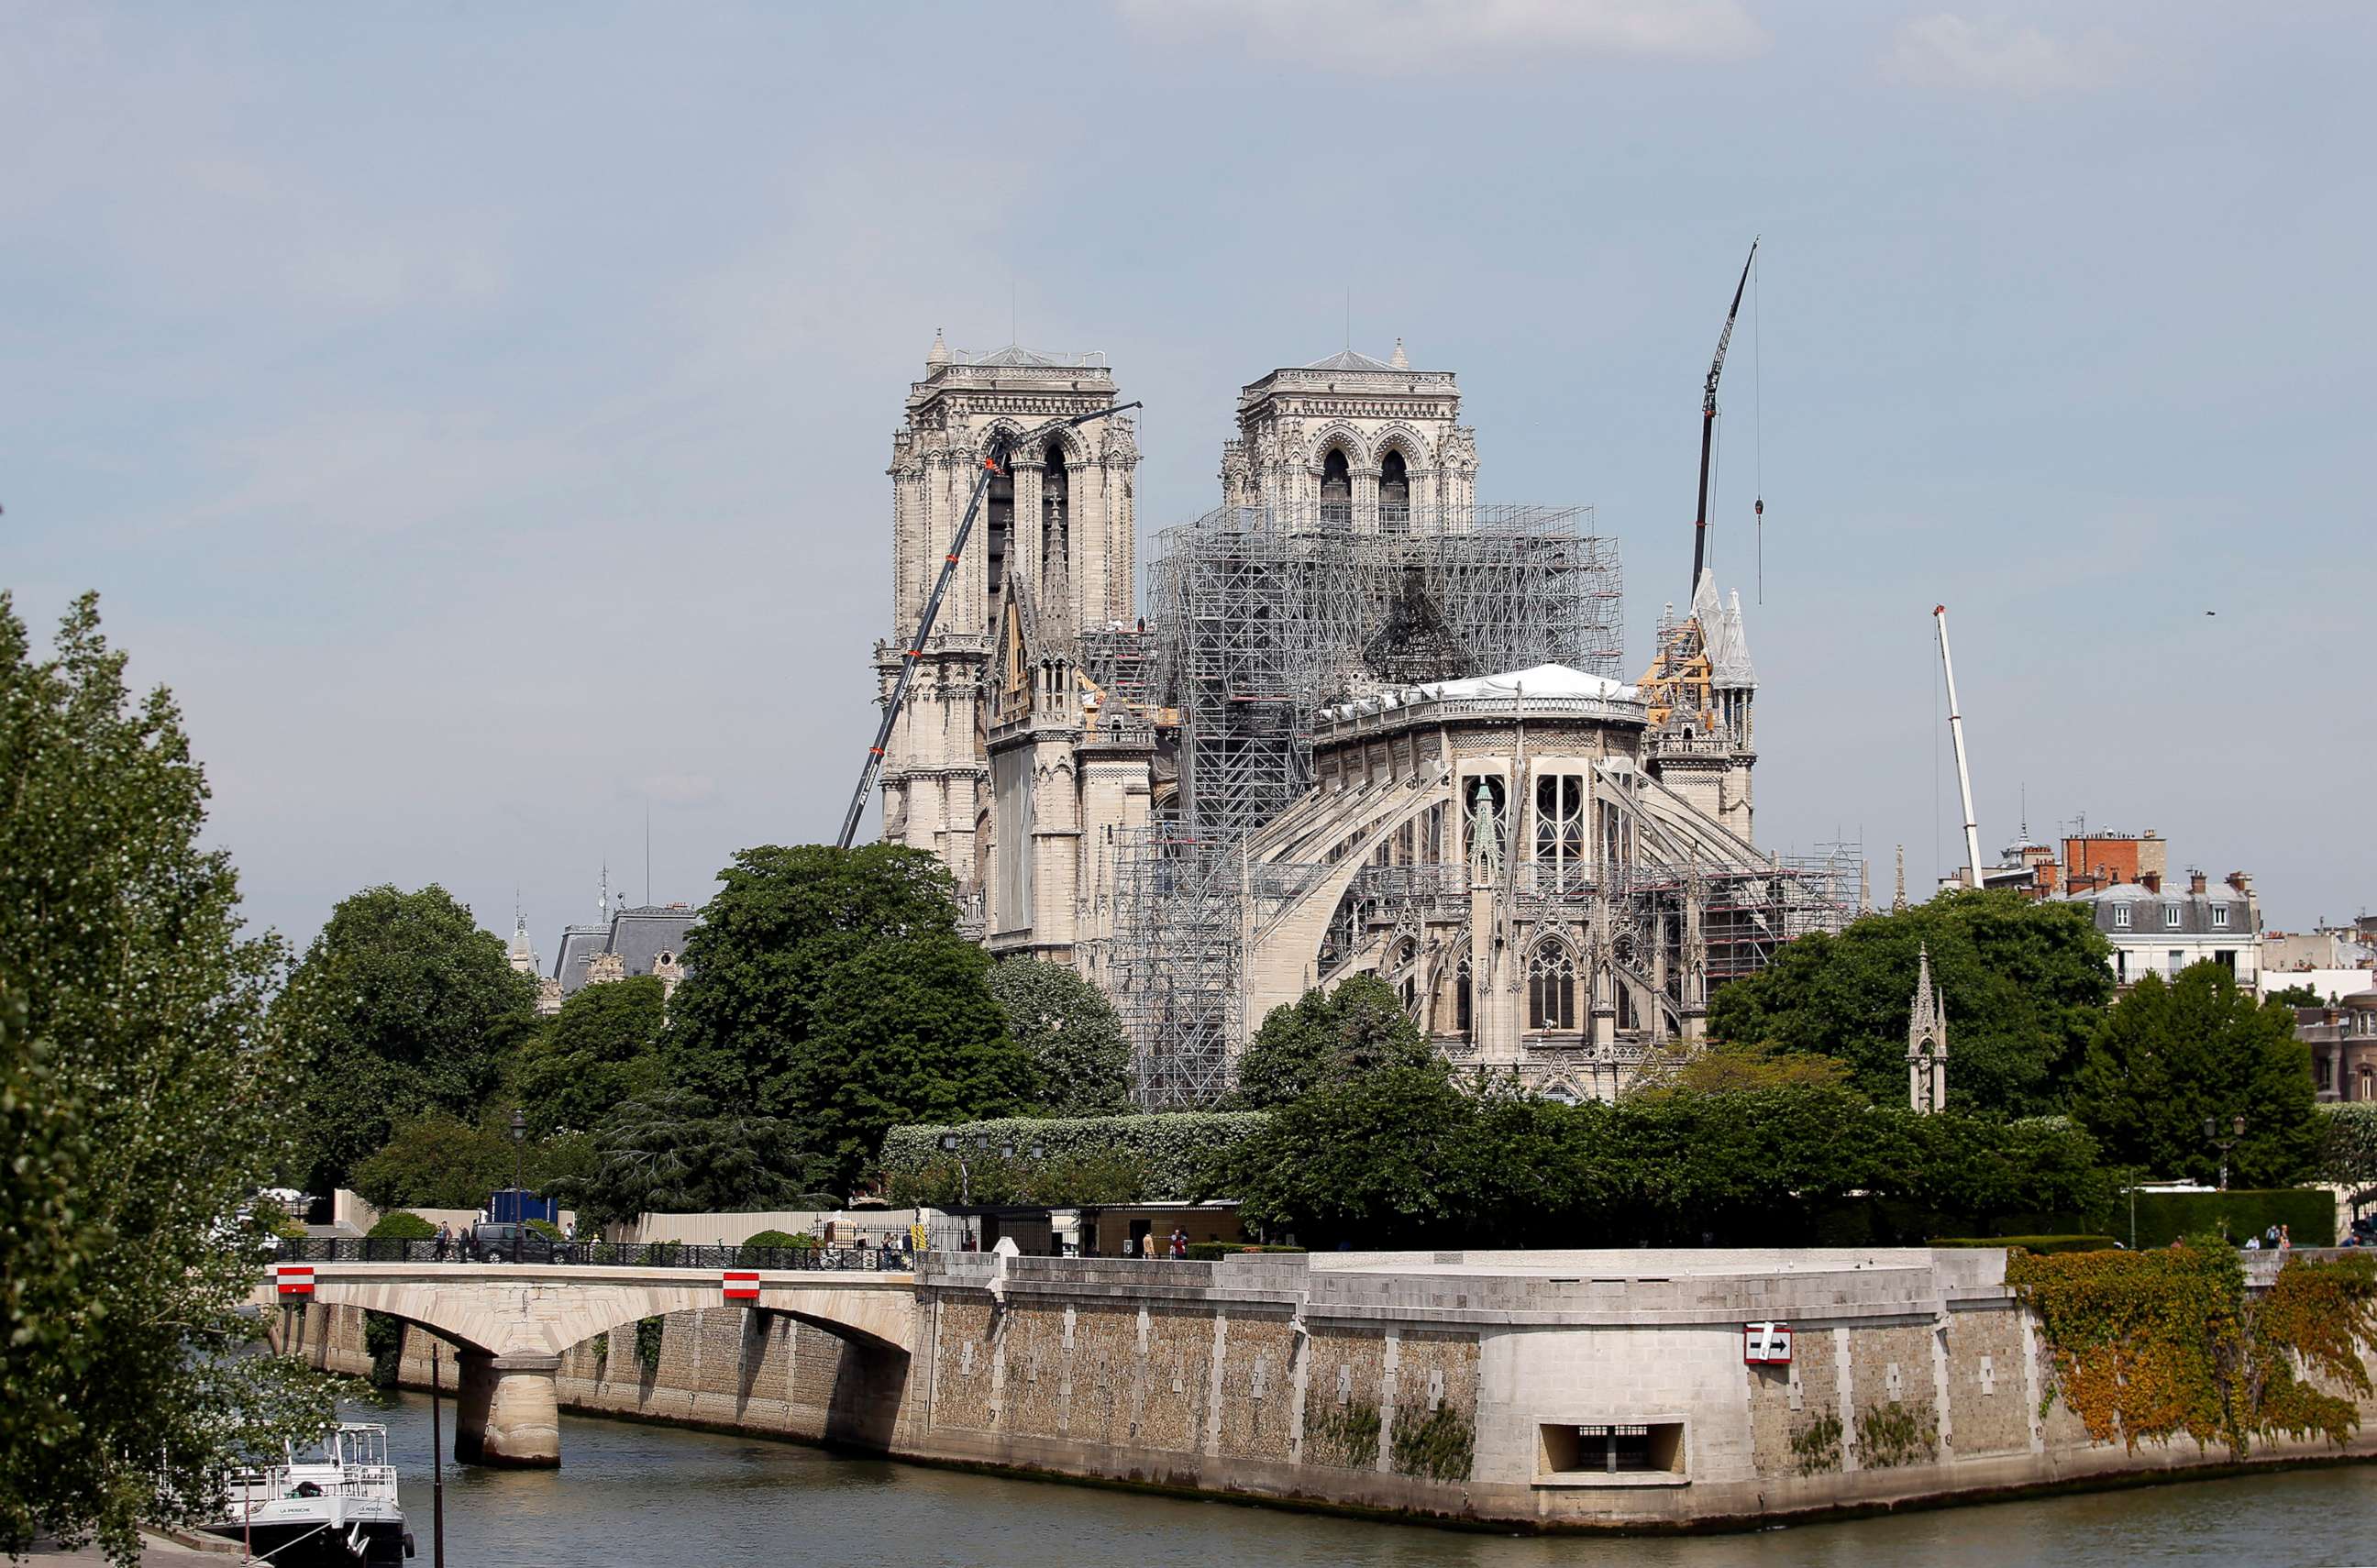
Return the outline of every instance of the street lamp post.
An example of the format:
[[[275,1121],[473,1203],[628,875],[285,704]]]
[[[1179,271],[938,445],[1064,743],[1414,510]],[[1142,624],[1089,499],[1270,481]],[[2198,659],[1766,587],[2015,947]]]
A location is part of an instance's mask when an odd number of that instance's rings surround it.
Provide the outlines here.
[[[515,1219],[514,1261],[516,1266],[521,1263],[526,1219],[523,1178],[523,1157],[527,1126],[523,1111],[517,1107],[512,1113],[509,1124],[510,1134],[515,1145]]]
[[[939,1140],[939,1145],[943,1151],[952,1153],[957,1156],[961,1168],[962,1184],[961,1203],[962,1208],[970,1206],[970,1174],[960,1139],[956,1133],[943,1133]]]
[[[2235,1144],[2240,1140],[2245,1125],[2245,1118],[2240,1114],[2231,1119],[2229,1126],[2231,1136],[2226,1139],[2220,1138],[2218,1118],[2206,1118],[2204,1122],[2204,1136],[2218,1149],[2220,1160],[2217,1189],[2225,1192],[2228,1188],[2228,1156]]]

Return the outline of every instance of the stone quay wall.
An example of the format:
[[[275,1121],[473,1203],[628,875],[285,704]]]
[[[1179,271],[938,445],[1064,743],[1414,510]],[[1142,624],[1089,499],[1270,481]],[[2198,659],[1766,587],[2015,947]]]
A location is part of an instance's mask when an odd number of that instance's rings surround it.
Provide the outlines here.
[[[1244,1255],[1212,1263],[930,1254],[917,1275],[915,1342],[905,1360],[777,1313],[722,1306],[668,1315],[653,1367],[640,1363],[632,1323],[567,1352],[557,1383],[564,1408],[832,1442],[855,1432],[896,1456],[1524,1528],[1690,1528],[2069,1485],[2105,1485],[2234,1464],[2225,1448],[2093,1442],[2076,1416],[2047,1398],[2037,1323],[2003,1286],[2004,1253],[1989,1250]],[[290,1317],[285,1347],[338,1371],[368,1371],[359,1310],[315,1306]],[[2343,1451],[2323,1441],[2257,1443],[2249,1464],[2377,1454],[2377,1402],[2363,1401],[2364,1430]],[[1745,1365],[1743,1324],[1774,1320],[1792,1327],[1788,1365]],[[1580,1435],[1629,1431],[1652,1466],[1614,1469]],[[426,1387],[428,1338],[414,1329],[405,1342],[402,1381]]]

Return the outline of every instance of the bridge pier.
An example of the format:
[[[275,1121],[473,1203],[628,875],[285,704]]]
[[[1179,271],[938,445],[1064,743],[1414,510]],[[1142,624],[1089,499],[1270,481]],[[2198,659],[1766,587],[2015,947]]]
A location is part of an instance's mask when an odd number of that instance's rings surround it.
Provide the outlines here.
[[[556,1467],[560,1463],[557,1387],[558,1355],[496,1355],[466,1348],[462,1351],[454,1453],[458,1461],[504,1467]]]

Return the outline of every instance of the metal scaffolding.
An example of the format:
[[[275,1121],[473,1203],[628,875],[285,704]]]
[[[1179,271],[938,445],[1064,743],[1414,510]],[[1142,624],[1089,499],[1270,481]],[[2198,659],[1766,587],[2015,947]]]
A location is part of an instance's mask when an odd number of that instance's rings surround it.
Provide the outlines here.
[[[1414,510],[1381,520],[1382,533],[1353,532],[1347,513],[1315,508],[1228,507],[1163,533],[1151,577],[1145,701],[1178,714],[1178,790],[1172,808],[1155,827],[1118,843],[1115,939],[1108,962],[1111,988],[1133,1039],[1140,1098],[1151,1109],[1211,1104],[1230,1083],[1230,1043],[1239,1036],[1245,905],[1250,891],[1238,850],[1245,838],[1303,796],[1312,782],[1312,725],[1318,709],[1352,692],[1558,663],[1618,679],[1622,664],[1622,582],[1616,542],[1592,533],[1590,509],[1490,507]],[[1258,880],[1279,877],[1287,868],[1254,868]]]
[[[1622,678],[1622,583],[1616,541],[1590,533],[1591,509],[1499,506],[1413,511],[1403,533],[1356,533],[1325,508],[1226,508],[1163,533],[1150,584],[1154,639],[1153,686],[1180,719],[1179,820],[1198,836],[1233,844],[1302,796],[1311,781],[1311,724],[1317,709],[1352,690],[1561,664],[1613,678]]]

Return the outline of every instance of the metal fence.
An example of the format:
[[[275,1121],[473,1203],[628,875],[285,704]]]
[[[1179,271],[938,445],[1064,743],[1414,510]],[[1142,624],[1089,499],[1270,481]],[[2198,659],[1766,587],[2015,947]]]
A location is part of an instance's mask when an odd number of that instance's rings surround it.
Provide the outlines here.
[[[825,1244],[810,1246],[702,1245],[673,1241],[617,1243],[599,1241],[555,1241],[532,1234],[520,1237],[407,1240],[381,1238],[312,1238],[282,1241],[270,1256],[273,1263],[505,1263],[719,1270],[911,1272],[917,1254],[904,1247]]]

